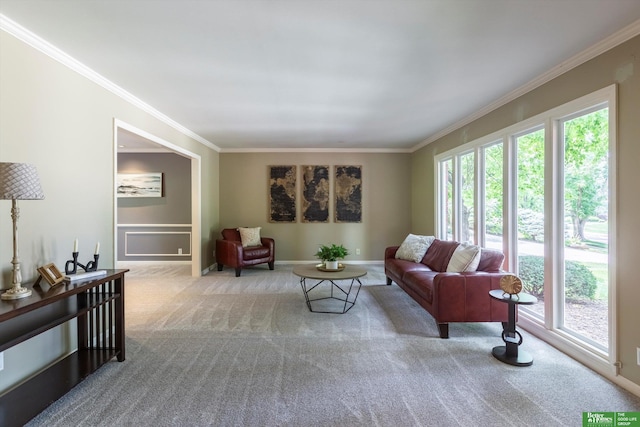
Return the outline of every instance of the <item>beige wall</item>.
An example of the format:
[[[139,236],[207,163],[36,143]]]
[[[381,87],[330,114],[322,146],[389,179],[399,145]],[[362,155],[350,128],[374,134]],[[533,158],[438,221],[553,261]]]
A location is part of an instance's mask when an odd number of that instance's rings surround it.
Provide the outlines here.
[[[431,234],[434,230],[434,156],[460,145],[504,128],[525,119],[612,84],[618,83],[618,139],[617,200],[617,263],[611,267],[616,270],[618,298],[617,338],[619,350],[619,358],[622,363],[621,375],[640,386],[640,368],[636,363],[636,348],[640,346],[640,289],[637,266],[640,249],[640,228],[638,224],[640,201],[637,188],[640,181],[640,72],[640,35],[627,42],[560,76],[462,128],[455,131],[417,151],[412,158],[413,181],[413,192],[412,229]]]
[[[71,252],[74,238],[79,238],[81,258],[91,254],[97,241],[101,242],[101,267],[112,268],[114,257],[114,119],[118,119],[200,156],[202,163],[202,233],[194,238],[194,244],[200,244],[202,249],[202,264],[205,268],[213,263],[212,248],[209,239],[212,230],[218,228],[218,153],[181,133],[47,56],[0,30],[0,162],[28,162],[37,165],[46,199],[41,201],[24,201],[20,203],[19,236],[23,278],[27,283],[35,278],[37,266],[52,262],[62,269]],[[75,343],[69,326],[62,326],[5,352],[5,368],[0,377],[0,392],[72,348]],[[10,202],[2,200],[0,204],[0,289],[11,287],[11,261],[12,256]]]
[[[385,247],[392,244],[400,244],[410,229],[410,154],[337,153],[222,153],[221,157],[220,196],[220,228],[243,226],[262,226],[262,235],[276,238],[276,261],[290,261],[313,260],[319,244],[328,243],[343,243],[350,251],[349,260],[382,260]],[[300,211],[301,202],[300,188],[301,180],[300,169],[301,165],[329,165],[334,175],[334,165],[361,165],[363,180],[363,212],[362,223],[334,223],[333,180],[331,186],[330,223],[302,223]],[[268,165],[298,165],[297,223],[268,223]],[[361,255],[354,254],[356,247],[361,249]]]

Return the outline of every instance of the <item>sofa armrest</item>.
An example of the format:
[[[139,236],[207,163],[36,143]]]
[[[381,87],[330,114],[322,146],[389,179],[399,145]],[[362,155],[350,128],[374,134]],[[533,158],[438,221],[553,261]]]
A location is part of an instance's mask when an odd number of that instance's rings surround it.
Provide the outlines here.
[[[480,272],[448,273],[439,273],[434,277],[433,286],[433,301],[434,311],[433,316],[439,321],[445,322],[466,321],[507,321],[507,315],[506,304],[493,299],[489,295],[489,290],[500,289],[500,279],[508,273],[503,271],[494,273]]]
[[[395,258],[396,253],[399,248],[399,246],[390,246],[392,247],[387,247],[385,250],[384,259]]]

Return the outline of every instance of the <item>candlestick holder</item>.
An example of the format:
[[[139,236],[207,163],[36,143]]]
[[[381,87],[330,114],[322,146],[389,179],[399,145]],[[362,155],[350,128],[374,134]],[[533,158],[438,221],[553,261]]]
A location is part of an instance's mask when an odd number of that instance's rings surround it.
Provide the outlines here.
[[[99,254],[95,254],[93,255],[94,259],[93,261],[89,261],[86,265],[85,271],[87,272],[96,271],[98,267]]]
[[[66,262],[65,267],[65,273],[68,275],[77,273],[77,269],[78,267],[82,268],[85,272],[91,272],[97,270],[98,266],[99,254],[93,254],[94,260],[89,262],[85,265],[78,262],[78,258],[79,252],[72,252],[73,259]]]
[[[77,259],[78,259],[79,252],[72,252],[72,255],[73,259],[71,260],[66,261],[65,268],[65,274],[69,275],[70,274],[76,274],[77,272],[78,263]]]

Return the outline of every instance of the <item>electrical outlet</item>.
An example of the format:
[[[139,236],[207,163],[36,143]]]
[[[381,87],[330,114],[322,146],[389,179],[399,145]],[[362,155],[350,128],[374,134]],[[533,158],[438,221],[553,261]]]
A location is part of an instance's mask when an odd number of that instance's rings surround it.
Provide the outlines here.
[[[182,253],[182,248],[178,248],[178,254],[181,255],[182,255],[183,251]]]
[[[360,255],[360,248],[356,248],[356,255]]]
[[[2,352],[0,352],[0,370],[1,372],[4,368],[4,353]]]

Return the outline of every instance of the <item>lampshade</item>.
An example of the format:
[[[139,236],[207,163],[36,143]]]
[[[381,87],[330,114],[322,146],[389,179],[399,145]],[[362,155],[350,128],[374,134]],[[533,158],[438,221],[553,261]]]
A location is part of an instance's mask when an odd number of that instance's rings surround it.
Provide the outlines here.
[[[0,162],[0,199],[11,200],[35,200],[44,199],[44,196],[36,168],[34,165],[23,163],[6,163]]]

